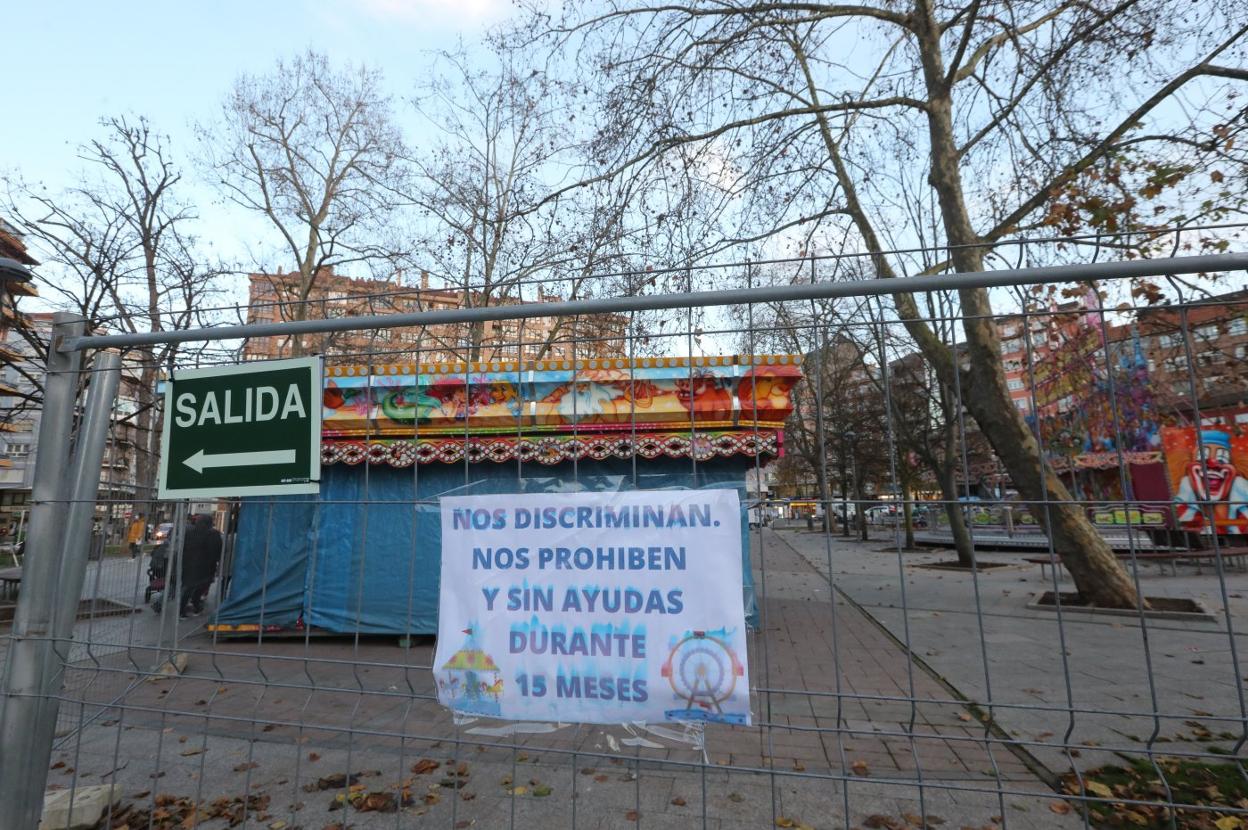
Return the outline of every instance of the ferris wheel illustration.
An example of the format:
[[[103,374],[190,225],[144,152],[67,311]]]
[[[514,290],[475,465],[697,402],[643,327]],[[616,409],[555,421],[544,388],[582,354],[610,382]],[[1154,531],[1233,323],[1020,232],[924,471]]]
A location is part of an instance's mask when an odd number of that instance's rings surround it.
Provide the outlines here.
[[[678,641],[661,667],[661,675],[667,678],[676,696],[686,702],[685,711],[693,710],[695,706],[706,711],[724,712],[720,704],[733,696],[738,677],[744,676],[744,667],[734,651],[723,639],[695,629]]]

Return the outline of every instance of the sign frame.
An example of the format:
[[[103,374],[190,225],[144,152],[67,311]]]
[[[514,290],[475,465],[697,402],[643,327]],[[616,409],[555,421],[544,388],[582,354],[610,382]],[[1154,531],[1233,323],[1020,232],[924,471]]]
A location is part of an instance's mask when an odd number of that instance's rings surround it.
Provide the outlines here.
[[[229,498],[239,496],[282,495],[312,495],[320,492],[321,467],[320,452],[323,407],[320,393],[324,380],[323,357],[315,356],[258,361],[232,365],[193,369],[175,370],[163,385],[164,421],[161,438],[161,448],[157,484],[157,496],[160,500]],[[178,381],[226,377],[292,369],[307,369],[314,379],[309,409],[310,428],[309,445],[309,481],[283,484],[196,487],[192,488],[168,488],[167,483],[170,460],[170,435],[173,428],[173,397]]]

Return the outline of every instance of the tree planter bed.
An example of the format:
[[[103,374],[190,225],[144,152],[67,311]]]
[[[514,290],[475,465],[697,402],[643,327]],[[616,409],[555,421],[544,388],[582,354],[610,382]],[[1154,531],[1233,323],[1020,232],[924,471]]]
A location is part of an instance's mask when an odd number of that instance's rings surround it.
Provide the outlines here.
[[[1151,608],[1142,612],[1146,618],[1153,619],[1200,621],[1216,622],[1217,617],[1197,601],[1192,599],[1164,597],[1145,597]],[[1138,617],[1140,612],[1135,609],[1102,608],[1090,605],[1076,592],[1061,592],[1061,609],[1063,613],[1072,613],[1127,617]],[[1057,607],[1052,590],[1034,594],[1026,608],[1038,610],[1056,611]]]

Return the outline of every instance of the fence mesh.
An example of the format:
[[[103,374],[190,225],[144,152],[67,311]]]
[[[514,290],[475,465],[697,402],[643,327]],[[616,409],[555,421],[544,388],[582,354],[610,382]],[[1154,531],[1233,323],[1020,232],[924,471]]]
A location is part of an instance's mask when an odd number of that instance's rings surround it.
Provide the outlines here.
[[[783,302],[363,332],[346,338],[231,343],[206,352],[242,362],[300,351],[325,353],[322,492],[317,496],[162,502],[135,477],[132,457],[147,447],[129,417],[146,364],[141,349],[124,353],[123,386],[110,431],[81,606],[65,663],[49,788],[76,792],[106,785],[116,804],[106,826],[445,827],[1248,827],[1244,639],[1248,497],[1248,290],[1223,274],[1200,292],[1179,279],[990,289],[994,315],[966,315],[956,290],[912,295],[921,325],[957,369],[940,373],[887,295]],[[737,488],[747,540],[751,725],[520,723],[454,717],[437,702],[433,660],[439,554],[428,531],[441,496],[559,491]],[[965,330],[990,319],[996,327],[1006,415],[1017,417],[1064,496],[1020,494],[1016,455],[981,423],[983,403],[968,399],[975,349]],[[1048,529],[1070,507],[1111,555],[1133,597],[1123,608],[1091,608]],[[164,585],[152,556],[177,562],[189,515],[210,514],[226,545],[215,582],[202,600]],[[838,264],[806,259],[663,274],[667,291],[827,280]],[[393,309],[393,303],[350,297],[342,316]],[[335,317],[333,298],[320,299],[317,313]]]

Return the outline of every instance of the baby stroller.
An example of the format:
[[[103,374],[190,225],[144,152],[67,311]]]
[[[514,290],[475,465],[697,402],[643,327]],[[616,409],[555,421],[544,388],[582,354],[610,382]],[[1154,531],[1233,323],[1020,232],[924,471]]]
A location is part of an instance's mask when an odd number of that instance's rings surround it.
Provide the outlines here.
[[[151,603],[154,611],[159,613],[161,609],[161,601],[166,585],[166,575],[168,563],[168,543],[160,543],[151,552],[151,557],[147,573],[149,581],[145,589],[145,603]],[[157,595],[156,599],[153,603],[153,595]]]

